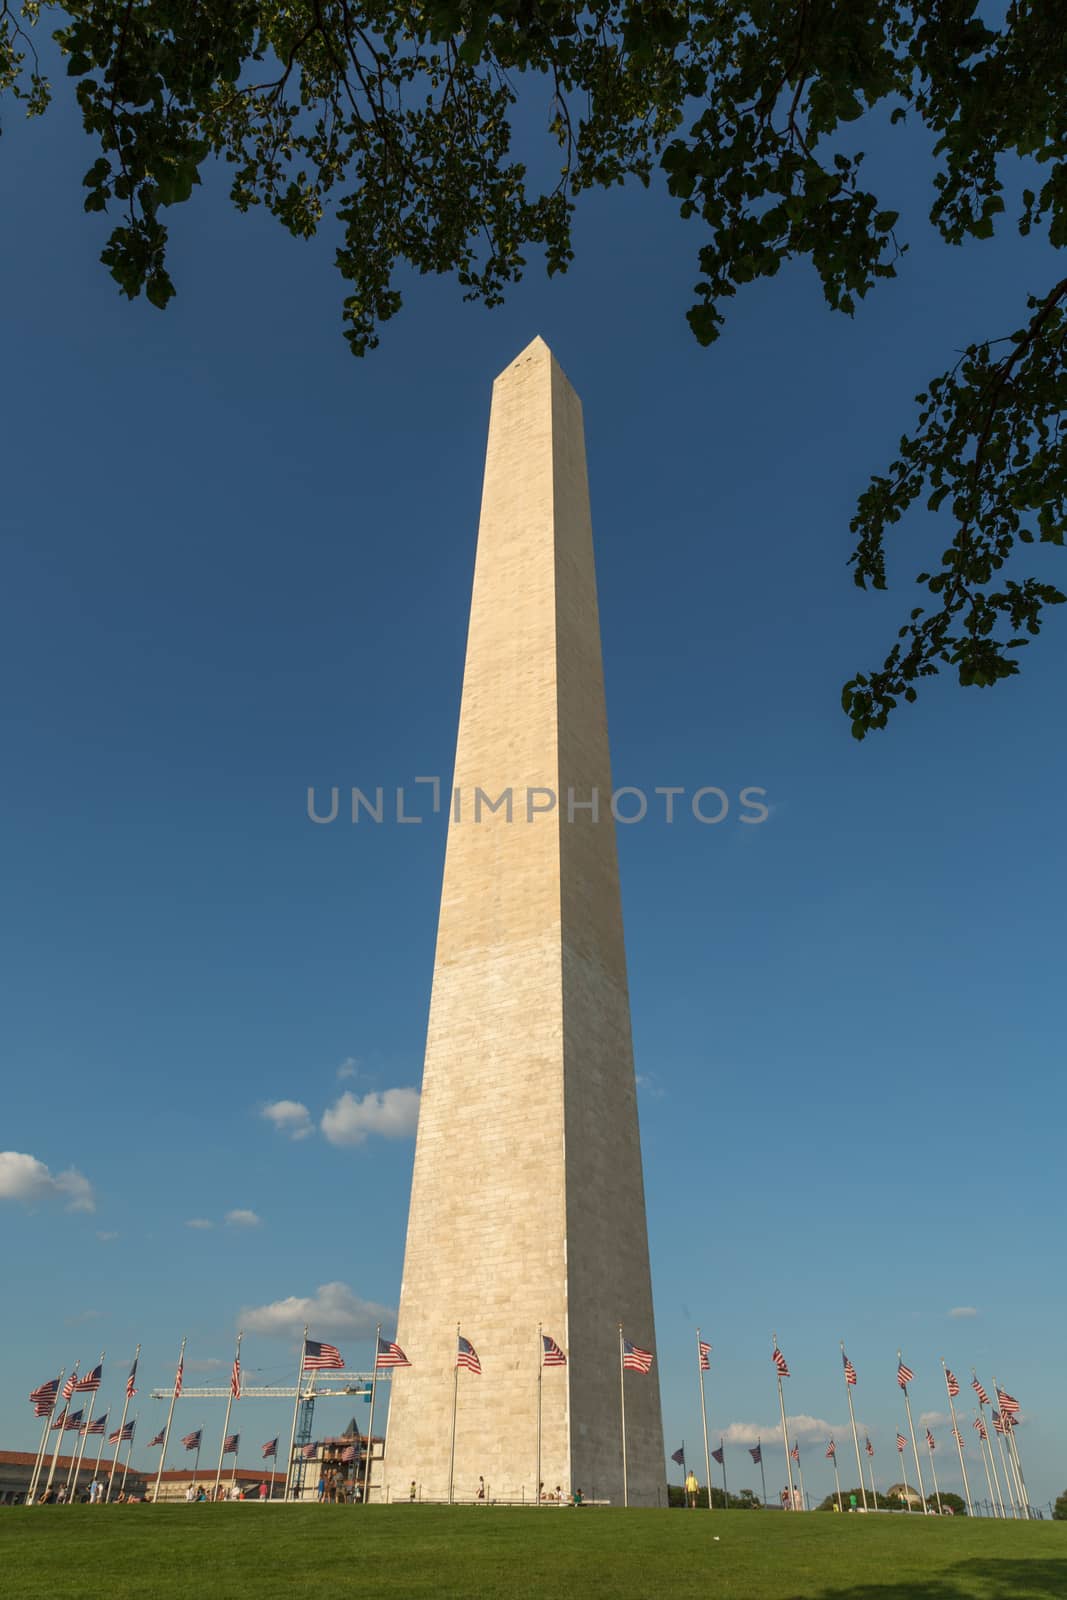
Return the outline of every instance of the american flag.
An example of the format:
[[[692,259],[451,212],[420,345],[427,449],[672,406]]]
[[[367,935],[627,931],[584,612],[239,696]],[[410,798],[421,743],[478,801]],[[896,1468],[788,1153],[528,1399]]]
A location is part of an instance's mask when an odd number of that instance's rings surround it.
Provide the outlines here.
[[[778,1372],[781,1377],[790,1377],[789,1369],[785,1359],[776,1344],[772,1354],[772,1360],[776,1367]]]
[[[106,1427],[107,1419],[107,1412],[102,1417],[94,1420],[82,1427],[81,1432],[85,1435],[103,1435]]]
[[[974,1420],[973,1426],[979,1433],[981,1440],[985,1441],[988,1437],[987,1431],[984,1422],[980,1416]]]
[[[318,1450],[318,1446],[317,1442],[313,1441],[299,1448],[298,1454],[305,1460],[312,1459]]]
[[[138,1362],[137,1358],[135,1357],[128,1376],[126,1386],[126,1395],[127,1399],[133,1398],[137,1392],[135,1384]]]
[[[684,1467],[685,1462],[684,1449],[684,1445],[671,1454],[671,1459],[677,1464]]]
[[[710,1357],[712,1346],[708,1343],[702,1340],[698,1341],[699,1357],[699,1370],[706,1371],[710,1370]]]
[[[946,1379],[948,1395],[953,1398],[960,1394],[960,1386],[957,1379],[950,1369],[946,1369]]]
[[[959,1447],[962,1449],[964,1442],[958,1426],[954,1425],[952,1431],[955,1439]]]
[[[65,1431],[78,1431],[81,1427],[84,1414],[84,1410],[80,1410],[75,1413],[65,1414],[65,1420],[63,1425]]]
[[[1002,1417],[998,1411],[993,1410],[991,1414],[995,1430],[998,1435],[1003,1435],[1004,1431],[1004,1425]]]
[[[998,1386],[997,1389],[998,1398],[1002,1413],[1011,1416],[1016,1415],[1020,1409],[1018,1401]]]
[[[351,1463],[355,1461],[356,1457],[356,1450],[354,1445],[349,1445],[342,1453],[340,1458],[342,1462]]]
[[[653,1362],[652,1353],[637,1346],[623,1338],[622,1366],[624,1370],[632,1370],[645,1374],[649,1373]]]
[[[135,1422],[129,1422],[122,1426],[122,1428],[114,1430],[108,1437],[108,1443],[115,1444],[133,1441]]]
[[[183,1437],[181,1442],[187,1451],[199,1450],[201,1445],[202,1428],[190,1433]]]
[[[832,1438],[828,1441],[828,1445],[825,1453],[827,1458],[836,1458],[836,1447],[834,1439]]]
[[[799,1442],[795,1440],[790,1452],[790,1456],[799,1464]]]
[[[161,1429],[149,1442],[148,1448],[152,1448],[163,1445],[165,1438],[165,1429]]]
[[[897,1380],[899,1385],[903,1390],[914,1378],[914,1374],[912,1370],[904,1364],[902,1360],[899,1360],[898,1365]]]
[[[344,1360],[337,1347],[327,1343],[321,1343],[309,1339],[305,1341],[303,1363],[303,1371],[339,1370],[344,1368]]]
[[[865,1437],[865,1449],[868,1456],[872,1458],[875,1453],[874,1448],[868,1436]]]
[[[59,1431],[65,1428],[66,1423],[67,1407],[63,1409],[51,1424],[51,1431]]]
[[[59,1390],[59,1377],[39,1386],[29,1393],[29,1402],[35,1406],[36,1415],[41,1416],[48,1415],[53,1407],[57,1398]]]
[[[712,1450],[711,1452],[711,1456],[719,1465],[723,1464],[724,1458],[724,1449],[721,1445],[720,1447]]]
[[[1019,1419],[1017,1416],[1003,1410],[1002,1418],[1007,1428],[1016,1428],[1019,1424]]]
[[[461,1367],[477,1375],[481,1375],[482,1370],[477,1353],[470,1341],[460,1335],[458,1339],[456,1367]]]
[[[926,1430],[926,1440],[930,1451],[934,1451],[936,1447],[935,1441],[931,1431],[928,1427]]]
[[[842,1351],[845,1378],[847,1385],[857,1385],[857,1377],[856,1370],[846,1354]]]
[[[754,1447],[749,1447],[749,1452],[754,1464],[760,1464],[762,1459],[761,1450],[761,1444]]]
[[[555,1341],[550,1336],[542,1335],[543,1347],[543,1366],[548,1367],[560,1367],[567,1365],[567,1359],[564,1353]]]
[[[979,1403],[983,1405],[989,1403],[989,1397],[975,1374],[971,1386],[978,1397]]]
[[[235,1356],[231,1373],[231,1396],[236,1399],[239,1399],[241,1395],[241,1369],[239,1356]]]
[[[392,1368],[410,1367],[411,1363],[399,1345],[393,1342],[384,1340],[379,1337],[376,1358],[376,1370],[384,1370]]]
[[[226,1436],[223,1448],[223,1455],[232,1454],[236,1455],[238,1452],[240,1433],[235,1433]]]
[[[898,1431],[897,1436],[896,1435],[898,1452],[903,1453],[907,1442],[904,1436]]]
[[[279,1438],[275,1438],[265,1443],[262,1447],[262,1455],[263,1459],[269,1459],[276,1458]]]
[[[83,1377],[79,1378],[75,1385],[75,1391],[80,1392],[97,1392],[101,1386],[102,1365],[98,1364],[94,1369]]]
[[[74,1391],[77,1381],[77,1363],[76,1363],[65,1383],[62,1392],[62,1396],[65,1401],[70,1399]]]
[[[182,1395],[184,1360],[183,1355],[179,1361],[175,1379],[174,1394],[174,1398],[178,1398]]]

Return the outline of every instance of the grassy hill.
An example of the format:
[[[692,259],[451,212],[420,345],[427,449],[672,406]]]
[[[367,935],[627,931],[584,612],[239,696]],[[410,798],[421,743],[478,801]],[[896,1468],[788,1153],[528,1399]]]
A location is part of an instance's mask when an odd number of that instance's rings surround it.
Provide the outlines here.
[[[789,1515],[777,1513],[398,1507],[353,1508],[223,1505],[12,1508],[0,1515],[0,1569],[3,1593],[19,1600],[247,1600],[325,1600],[350,1595],[399,1600],[684,1600],[697,1596],[719,1600],[1067,1600],[1067,1524],[886,1516]]]

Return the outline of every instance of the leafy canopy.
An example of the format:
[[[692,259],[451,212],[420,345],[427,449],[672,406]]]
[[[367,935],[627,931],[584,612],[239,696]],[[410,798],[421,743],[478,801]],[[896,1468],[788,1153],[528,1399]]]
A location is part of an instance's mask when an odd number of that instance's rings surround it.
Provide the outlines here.
[[[701,344],[714,342],[737,289],[797,257],[811,260],[830,306],[846,313],[900,262],[895,216],[865,187],[855,125],[883,101],[894,123],[916,118],[930,134],[937,166],[930,221],[948,243],[987,239],[1005,219],[1005,173],[1034,175],[1012,200],[1021,234],[1041,230],[1059,248],[1067,239],[1067,30],[1050,0],[1014,0],[992,21],[974,0],[597,0],[580,7],[561,0],[401,0],[292,0],[70,0],[0,0],[0,85],[35,115],[45,110],[52,90],[34,52],[34,30],[48,14],[96,154],[85,176],[86,209],[116,215],[102,258],[122,291],[164,307],[173,294],[163,214],[190,198],[207,160],[219,157],[232,168],[231,197],[240,211],[264,204],[293,235],[311,237],[330,208],[341,233],[335,261],[345,284],[345,338],[363,356],[401,305],[397,267],[456,275],[466,295],[493,306],[522,274],[531,245],[542,251],[550,274],[572,260],[571,217],[583,190],[657,177],[699,227],[699,278],[687,319]],[[1067,276],[1005,313],[1014,331],[977,341],[918,397],[919,413],[889,468],[873,477],[853,516],[855,583],[886,588],[887,534],[919,502],[953,529],[939,562],[916,579],[927,590],[878,669],[856,674],[842,694],[856,738],[884,725],[900,698],[915,700],[918,681],[950,666],[964,685],[987,686],[1018,672],[1018,654],[1064,594],[1038,577],[1003,573],[1019,542],[1063,544],[1067,465],[1063,436]],[[512,120],[524,83],[540,107],[555,181],[538,186],[512,151]]]

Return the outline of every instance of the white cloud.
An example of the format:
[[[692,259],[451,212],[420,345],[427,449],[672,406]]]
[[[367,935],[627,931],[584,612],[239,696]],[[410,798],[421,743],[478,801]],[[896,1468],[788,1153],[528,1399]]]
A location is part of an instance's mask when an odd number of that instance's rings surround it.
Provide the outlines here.
[[[391,1327],[396,1313],[383,1306],[362,1300],[345,1283],[333,1282],[319,1286],[313,1296],[291,1296],[259,1307],[243,1308],[238,1323],[245,1331],[270,1335],[300,1334],[307,1323],[316,1338],[320,1333],[361,1337],[372,1333],[379,1322]]]
[[[392,1138],[411,1136],[415,1131],[418,1117],[419,1093],[415,1088],[393,1088],[380,1093],[371,1092],[361,1098],[346,1090],[323,1114],[321,1121],[322,1132],[330,1143],[349,1146],[360,1145],[370,1133]]]
[[[98,1229],[96,1236],[100,1242],[109,1242],[113,1241],[119,1237],[118,1231],[99,1231]]]
[[[86,1309],[80,1313],[63,1318],[66,1326],[75,1326],[83,1324],[99,1319],[103,1313],[94,1309]]]
[[[919,1419],[921,1427],[930,1427],[948,1424],[951,1420],[949,1415],[936,1410],[921,1413]]]
[[[349,1079],[358,1076],[359,1067],[356,1058],[348,1057],[340,1064],[336,1070],[336,1075],[339,1080]]]
[[[264,1104],[259,1115],[273,1124],[275,1128],[296,1141],[305,1138],[313,1133],[314,1128],[308,1107],[302,1103],[294,1100],[283,1099]]]
[[[228,1225],[242,1227],[252,1227],[259,1226],[262,1221],[261,1217],[251,1209],[241,1208],[236,1208],[227,1212],[225,1220]]]
[[[970,1306],[959,1306],[951,1309],[948,1314],[952,1318],[970,1318],[978,1316],[977,1308]]]
[[[207,1230],[213,1228],[214,1224],[211,1220],[203,1218],[186,1219],[185,1226],[192,1229],[201,1230]]]
[[[67,1210],[91,1212],[95,1210],[95,1200],[91,1183],[73,1167],[54,1175],[46,1165],[31,1155],[12,1151],[0,1152],[0,1199],[9,1199],[32,1203],[36,1201],[57,1198],[65,1199]]]
[[[817,1438],[827,1439],[832,1435],[844,1434],[847,1424],[836,1424],[805,1414],[799,1414],[794,1416],[787,1416],[787,1426],[791,1442],[794,1439],[806,1440]],[[780,1422],[761,1425],[745,1422],[737,1422],[729,1425],[722,1433],[725,1442],[746,1445],[755,1445],[761,1438],[765,1443],[781,1437]],[[858,1428],[864,1426],[857,1420]]]
[[[228,1364],[221,1358],[202,1358],[198,1359],[185,1361],[185,1370],[192,1372],[209,1372],[217,1370]]]

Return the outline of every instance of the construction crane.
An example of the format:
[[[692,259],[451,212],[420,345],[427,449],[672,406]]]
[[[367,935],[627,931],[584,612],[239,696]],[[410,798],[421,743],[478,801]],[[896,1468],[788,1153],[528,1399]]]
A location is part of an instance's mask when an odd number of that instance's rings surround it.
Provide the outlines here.
[[[332,1372],[325,1379],[321,1372],[315,1372],[300,1381],[299,1408],[293,1446],[294,1454],[287,1467],[287,1494],[291,1488],[298,1498],[302,1488],[304,1468],[304,1449],[312,1440],[315,1399],[346,1396],[370,1399],[374,1373]],[[242,1382],[241,1397],[247,1399],[297,1399],[297,1385],[247,1385]],[[231,1393],[230,1384],[182,1387],[181,1399],[227,1399]],[[169,1387],[153,1389],[150,1394],[151,1399],[170,1400],[173,1390]],[[377,1382],[391,1378],[392,1372],[388,1369],[377,1374]]]

